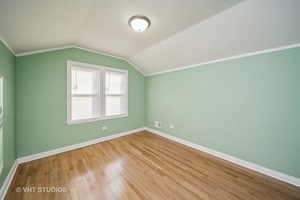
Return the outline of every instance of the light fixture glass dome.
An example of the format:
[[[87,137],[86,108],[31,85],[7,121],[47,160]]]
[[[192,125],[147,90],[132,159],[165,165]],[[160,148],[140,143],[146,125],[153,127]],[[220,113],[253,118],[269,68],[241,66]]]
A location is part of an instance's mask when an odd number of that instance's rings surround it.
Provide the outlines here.
[[[142,32],[146,30],[150,25],[150,21],[147,17],[143,16],[136,15],[132,17],[131,17],[128,22],[131,28],[132,27],[135,31],[139,32]]]

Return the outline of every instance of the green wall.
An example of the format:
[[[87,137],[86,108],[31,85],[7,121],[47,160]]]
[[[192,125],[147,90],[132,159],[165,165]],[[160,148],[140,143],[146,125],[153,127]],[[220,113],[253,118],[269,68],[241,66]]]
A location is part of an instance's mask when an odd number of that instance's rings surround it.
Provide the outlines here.
[[[162,121],[162,129],[157,129],[169,134],[221,152],[300,178],[300,71],[300,48],[286,50],[236,59],[152,76],[147,78],[147,126],[153,128],[154,120]],[[170,124],[175,126],[174,130],[169,128]]]
[[[129,64],[126,61],[74,48],[54,51],[19,57],[16,59],[17,89],[17,157],[25,156],[74,144],[133,129],[145,127],[146,117],[145,93],[146,85],[146,78]],[[81,124],[66,126],[67,112],[67,73],[67,60],[70,60],[124,69],[128,70],[129,106],[129,116],[122,118],[92,122]],[[108,126],[107,130],[103,131],[101,126]]]
[[[300,158],[298,154],[300,150],[300,55],[300,48],[291,49],[221,62],[152,76],[146,78],[125,61],[111,57],[73,48],[19,57],[16,57],[0,42],[0,73],[4,78],[4,109],[5,113],[4,136],[4,166],[0,179],[1,185],[16,158],[15,148],[17,147],[17,158],[78,143],[129,130],[146,126],[153,128],[153,120],[162,121],[162,126],[159,130],[175,136],[219,151],[299,178],[300,174]],[[129,73],[129,117],[66,126],[67,109],[66,78],[66,60],[70,60],[126,69]],[[107,130],[103,131],[101,126],[108,126]],[[174,125],[175,129],[170,129],[168,125]],[[15,125],[15,104],[17,112]]]
[[[4,45],[0,40],[0,77],[3,77],[3,121],[4,119],[3,126],[3,139],[2,137],[3,145],[3,167],[2,172],[0,178],[0,187],[1,187],[9,171],[16,159],[15,144],[15,57]]]

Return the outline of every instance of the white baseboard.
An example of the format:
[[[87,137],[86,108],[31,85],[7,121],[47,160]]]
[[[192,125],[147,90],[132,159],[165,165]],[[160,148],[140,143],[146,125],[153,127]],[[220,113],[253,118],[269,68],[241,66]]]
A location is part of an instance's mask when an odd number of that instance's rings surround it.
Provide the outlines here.
[[[47,157],[61,153],[69,151],[87,146],[98,143],[118,138],[124,136],[136,133],[141,131],[146,130],[146,126],[141,128],[135,129],[107,136],[84,142],[64,147],[39,153],[23,157],[17,158],[15,162],[11,168],[1,188],[0,193],[0,200],[3,200],[14,176],[17,168],[19,164],[39,159]]]
[[[11,182],[15,174],[16,170],[18,166],[18,164],[17,159],[12,166],[9,172],[6,177],[5,181],[4,181],[0,191],[0,199],[3,200]]]
[[[148,131],[156,134],[166,138],[182,144],[193,148],[207,153],[217,157],[233,163],[238,165],[252,170],[271,177],[290,184],[300,187],[300,179],[280,172],[261,166],[229,155],[220,152],[191,142],[187,141],[183,139],[172,136],[163,132],[159,131],[149,128],[147,128]]]
[[[35,154],[19,158],[15,161],[8,174],[1,188],[0,193],[0,200],[3,200],[10,184],[15,174],[17,168],[19,164],[47,157],[61,153],[69,151],[80,148],[94,144],[110,140],[124,136],[136,133],[141,131],[146,130],[166,138],[185,145],[193,148],[207,153],[217,157],[228,161],[241,166],[277,179],[291,184],[300,187],[300,179],[271,169],[240,159],[217,151],[185,140],[170,135],[150,128],[143,127],[136,129],[127,131],[120,133],[107,136],[93,140],[72,145],[56,149]]]
[[[27,156],[18,158],[17,161],[19,163],[23,163],[39,159],[47,157],[61,153],[69,151],[80,148],[94,144],[110,140],[124,136],[139,132],[140,131],[147,129],[144,127],[141,128],[135,129],[112,135],[106,136],[92,140],[64,147],[58,148],[56,149],[43,152]]]

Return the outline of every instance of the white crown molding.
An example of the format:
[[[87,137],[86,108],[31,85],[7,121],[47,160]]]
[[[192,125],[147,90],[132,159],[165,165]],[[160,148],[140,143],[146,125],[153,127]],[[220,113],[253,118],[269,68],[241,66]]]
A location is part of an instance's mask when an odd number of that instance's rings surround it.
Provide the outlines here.
[[[16,56],[16,54],[15,53],[5,40],[4,40],[2,36],[0,34],[0,42],[1,40],[3,44],[10,50],[12,54]]]
[[[147,128],[143,127],[141,128],[135,129],[107,136],[106,136],[92,140],[80,143],[67,146],[51,150],[35,154],[18,158],[17,161],[19,163],[23,163],[39,159],[47,157],[61,153],[73,150],[91,145],[114,139],[128,135],[136,133],[142,131],[146,129]]]
[[[17,168],[19,164],[16,159],[15,161],[6,177],[0,190],[0,199],[3,200],[8,189],[11,183],[16,172]]]
[[[134,64],[129,60],[124,58],[124,60],[128,63],[133,67],[144,76],[146,76],[146,74],[142,71]]]
[[[284,182],[300,187],[300,179],[280,172],[261,166],[241,159],[209,148],[190,142],[180,138],[175,137],[160,131],[155,130],[150,128],[147,128],[146,130],[171,140],[201,151],[205,152],[209,154],[222,159],[238,165],[271,177]]]
[[[73,48],[82,50],[94,53],[101,55],[103,55],[114,58],[126,61],[126,62],[134,68],[144,76],[146,76],[144,72],[143,72],[137,67],[127,59],[122,57],[117,56],[102,52],[86,48],[76,45],[65,45],[67,46],[63,46],[54,48],[50,48],[33,51],[31,51],[20,53],[15,54],[17,58],[18,57],[30,55],[41,53],[49,52],[53,51],[66,49]]]
[[[212,60],[213,61],[204,62],[187,66],[180,67],[175,69],[167,70],[159,72],[154,73],[146,74],[146,76],[152,76],[167,73],[171,72],[178,71],[191,68],[198,67],[205,65],[221,62],[235,59],[257,55],[274,52],[284,50],[300,47],[300,43],[296,43],[298,44],[289,45],[275,48],[263,50],[253,52],[249,53],[243,54],[238,55],[224,58],[220,59]]]
[[[53,51],[57,50],[61,50],[70,48],[74,48],[94,53],[107,56],[125,61],[139,72],[144,76],[152,76],[171,72],[178,71],[191,68],[198,67],[205,65],[221,62],[240,58],[252,56],[262,54],[274,52],[284,50],[300,47],[300,43],[270,49],[262,50],[244,54],[237,55],[235,56],[227,57],[206,62],[199,63],[191,65],[180,67],[175,69],[167,70],[159,72],[147,74],[142,71],[134,64],[128,59],[126,58],[113,55],[99,51],[94,50],[86,48],[76,45],[68,45],[54,48],[50,48],[33,51],[30,51],[22,53],[14,53],[13,51],[7,44],[0,36],[1,41],[9,48],[16,57],[31,55],[41,53]]]
[[[107,53],[102,52],[100,51],[94,50],[87,48],[82,47],[77,45],[71,45],[72,48],[74,48],[90,52],[98,54],[103,55],[114,58],[122,60],[126,60],[125,58],[117,56]]]
[[[30,55],[41,53],[54,51],[58,50],[69,49],[67,48],[72,48],[75,46],[70,45],[67,45],[58,47],[50,48],[49,48],[37,50],[20,53],[17,53],[15,54],[17,58],[18,57]]]
[[[94,50],[93,50],[86,48],[75,45],[71,45],[73,46],[69,46],[68,48],[74,48],[90,52],[98,54],[107,56],[122,60],[126,61],[129,64],[133,67],[139,72],[143,75],[146,76],[139,68],[126,58],[117,56],[110,54]]]

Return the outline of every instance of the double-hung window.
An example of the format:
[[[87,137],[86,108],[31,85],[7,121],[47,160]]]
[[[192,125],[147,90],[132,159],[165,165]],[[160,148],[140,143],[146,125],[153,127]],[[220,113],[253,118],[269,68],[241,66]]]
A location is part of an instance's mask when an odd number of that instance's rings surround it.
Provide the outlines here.
[[[126,110],[126,90],[127,90],[126,86],[127,84],[125,83],[127,79],[125,73],[114,71],[107,70],[105,74],[105,83],[106,81],[105,88],[106,88],[105,93],[105,104],[106,106],[105,111],[105,115],[108,116],[113,116],[123,114],[125,114]]]
[[[68,61],[67,71],[68,75],[68,110],[67,123],[72,124],[120,117],[128,116],[127,110],[128,94],[127,84],[128,80],[128,71],[117,69],[77,62],[72,61]]]

